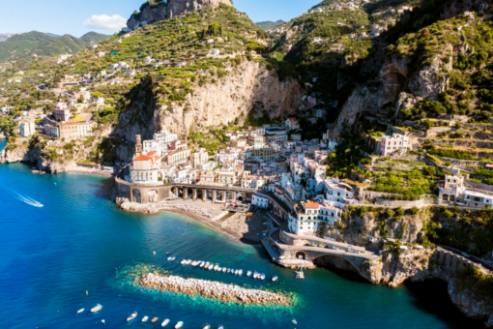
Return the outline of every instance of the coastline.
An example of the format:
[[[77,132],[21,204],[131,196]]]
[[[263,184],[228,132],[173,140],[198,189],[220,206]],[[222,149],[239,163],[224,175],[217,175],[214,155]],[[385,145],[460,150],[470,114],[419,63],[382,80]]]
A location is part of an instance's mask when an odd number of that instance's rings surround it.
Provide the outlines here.
[[[163,203],[156,205],[144,205],[127,202],[117,202],[117,206],[123,211],[148,215],[154,215],[162,213],[168,213],[175,214],[187,217],[208,228],[227,237],[228,239],[238,243],[253,245],[260,245],[260,240],[256,238],[263,230],[263,225],[261,218],[255,215],[242,217],[238,214],[232,214],[219,208],[221,204],[214,204],[210,202],[193,201],[189,201],[186,208],[172,203]],[[204,209],[208,207],[213,209],[199,213],[198,209]],[[250,230],[251,226],[255,229]],[[205,214],[209,212],[209,216]]]

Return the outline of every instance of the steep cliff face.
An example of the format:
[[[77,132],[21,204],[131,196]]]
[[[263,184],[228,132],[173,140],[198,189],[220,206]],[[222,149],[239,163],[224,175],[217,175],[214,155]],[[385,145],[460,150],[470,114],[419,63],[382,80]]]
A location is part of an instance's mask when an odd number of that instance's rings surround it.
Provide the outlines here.
[[[271,118],[278,118],[287,116],[295,111],[301,100],[302,91],[298,83],[294,80],[281,81],[274,71],[270,71],[262,64],[250,61],[246,61],[237,67],[231,69],[225,77],[212,84],[196,88],[186,99],[184,103],[178,106],[162,107],[155,117],[160,129],[170,130],[184,136],[193,130],[230,124],[237,120],[242,120],[248,115],[267,115]]]
[[[139,12],[134,13],[127,22],[127,26],[131,31],[141,26],[149,24],[183,14],[189,12],[200,10],[205,7],[216,7],[220,5],[227,5],[231,6],[232,4],[230,0],[168,0],[166,1],[161,0],[157,1],[149,1],[142,5]]]
[[[346,241],[380,250],[381,257],[370,264],[366,263],[348,263],[339,259],[324,258],[323,262],[340,269],[354,271],[367,280],[376,284],[382,284],[394,287],[400,286],[409,281],[416,282],[432,279],[438,279],[447,283],[448,293],[451,300],[467,317],[484,321],[490,328],[493,324],[493,273],[471,259],[450,250],[435,246],[425,247],[419,244],[427,241],[430,236],[435,236],[435,240],[444,240],[452,242],[448,237],[462,235],[466,232],[473,232],[476,225],[478,230],[485,231],[484,227],[487,214],[483,211],[479,211],[475,214],[469,213],[465,214],[459,209],[455,215],[443,216],[444,209],[401,210],[396,209],[357,208],[351,210],[350,214],[344,217],[341,229]],[[449,216],[460,218],[462,216],[483,218],[482,220],[466,222],[467,228],[450,222],[455,220]],[[438,228],[442,226],[446,227],[444,231]],[[382,243],[383,239],[387,239],[388,243]]]
[[[183,102],[166,105],[158,105],[152,79],[146,78],[128,94],[128,98],[132,100],[126,110],[121,113],[118,125],[111,137],[117,145],[116,150],[117,162],[127,162],[132,158],[136,134],[141,134],[145,138],[151,138],[153,133],[165,130],[176,133],[180,136],[185,137],[192,131],[198,131],[208,128],[243,122],[250,115],[267,116],[271,118],[282,118],[293,113],[301,101],[302,95],[302,89],[296,80],[280,80],[275,71],[268,70],[265,65],[251,61],[246,61],[236,67],[231,67],[226,75],[215,82],[201,86],[197,85]]]
[[[457,64],[460,58],[484,51],[485,46],[475,40],[482,31],[481,22],[488,19],[488,12],[491,8],[489,2],[478,0],[465,1],[435,2],[424,3],[414,9],[407,19],[415,30],[399,25],[382,35],[379,47],[388,47],[383,61],[378,60],[378,51],[374,51],[373,58],[366,59],[373,62],[380,69],[376,79],[371,76],[370,82],[357,86],[343,104],[333,132],[335,138],[347,127],[351,127],[359,117],[365,113],[387,118],[390,122],[398,116],[399,112],[407,110],[423,99],[436,99],[450,88],[450,75],[454,69],[457,77],[471,69]],[[488,55],[484,55],[482,64],[478,67],[485,67],[489,62]],[[416,15],[420,12],[427,13],[420,18]],[[364,70],[360,70],[364,77]],[[412,17],[417,17],[413,22]]]

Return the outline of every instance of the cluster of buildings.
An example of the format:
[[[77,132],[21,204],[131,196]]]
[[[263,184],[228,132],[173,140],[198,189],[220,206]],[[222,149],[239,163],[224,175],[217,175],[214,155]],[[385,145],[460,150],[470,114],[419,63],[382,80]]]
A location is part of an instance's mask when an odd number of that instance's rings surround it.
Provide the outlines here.
[[[493,187],[488,185],[480,184],[475,184],[467,181],[467,177],[463,175],[459,169],[452,169],[451,173],[445,176],[445,181],[443,186],[439,188],[439,203],[444,204],[452,204],[460,206],[475,208],[493,208]]]
[[[331,226],[339,221],[343,208],[354,200],[353,188],[339,180],[326,177],[326,167],[325,162],[328,154],[336,144],[328,139],[328,133],[320,140],[302,141],[298,131],[299,127],[297,119],[291,118],[280,124],[265,125],[261,128],[236,132],[228,134],[229,143],[225,148],[214,155],[210,155],[203,149],[192,150],[173,133],[163,132],[155,134],[152,139],[143,140],[137,135],[135,151],[127,178],[129,182],[140,185],[183,184],[232,186],[246,188],[260,192],[253,196],[251,205],[264,209],[271,207],[275,198],[288,205],[289,211],[288,221],[290,231],[299,234],[314,234],[326,226]],[[265,192],[272,196],[267,197]]]

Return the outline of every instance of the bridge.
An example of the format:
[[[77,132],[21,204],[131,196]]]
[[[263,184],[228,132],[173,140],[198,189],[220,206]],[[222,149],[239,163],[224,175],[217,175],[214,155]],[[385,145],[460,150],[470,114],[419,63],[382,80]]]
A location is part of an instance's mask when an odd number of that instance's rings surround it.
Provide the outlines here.
[[[282,230],[278,231],[273,229],[261,239],[265,249],[267,250],[273,261],[282,266],[291,268],[302,267],[314,267],[314,263],[317,259],[327,256],[339,257],[345,260],[356,268],[363,262],[378,259],[378,255],[367,250],[365,248],[333,240],[319,238],[314,236],[296,235],[290,233]]]
[[[232,203],[249,201],[255,192],[254,189],[243,188],[238,186],[208,185],[171,183],[173,184],[139,184],[131,183],[115,176],[116,197],[126,198],[133,202],[145,204],[146,203],[153,203],[180,198],[198,200],[196,199],[209,200],[213,202]]]

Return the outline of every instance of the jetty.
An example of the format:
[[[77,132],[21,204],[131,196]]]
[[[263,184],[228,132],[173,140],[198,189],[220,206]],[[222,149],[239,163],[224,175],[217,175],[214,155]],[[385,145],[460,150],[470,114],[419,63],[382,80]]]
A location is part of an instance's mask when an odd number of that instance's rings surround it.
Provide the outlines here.
[[[154,272],[145,273],[136,278],[136,284],[144,288],[153,289],[165,292],[171,292],[193,296],[199,296],[227,303],[247,305],[273,305],[288,306],[292,304],[292,298],[288,295],[265,290],[244,288],[237,285],[223,283],[215,281],[186,278]]]

